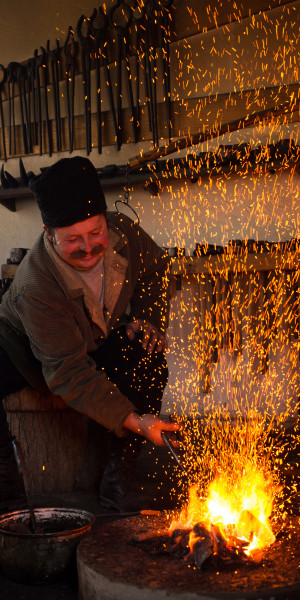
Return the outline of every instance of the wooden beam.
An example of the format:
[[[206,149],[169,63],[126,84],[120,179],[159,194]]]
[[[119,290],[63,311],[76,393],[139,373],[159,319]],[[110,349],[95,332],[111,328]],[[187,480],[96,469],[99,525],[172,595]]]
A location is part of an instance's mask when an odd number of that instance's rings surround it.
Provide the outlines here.
[[[218,0],[189,0],[189,2],[179,0],[175,0],[173,14],[174,31],[176,32],[176,39],[186,38],[199,33],[214,30],[234,22],[240,22],[244,19],[263,12],[268,13],[272,10],[282,6],[295,3],[294,0],[253,0],[244,3],[233,0],[226,0],[226,2],[221,2]]]
[[[174,153],[192,146],[198,145],[204,142],[238,130],[263,124],[273,121],[276,117],[285,115],[299,111],[299,101],[291,106],[290,101],[281,106],[277,106],[248,115],[220,125],[208,126],[206,130],[204,125],[204,130],[191,136],[185,136],[173,142],[137,156],[131,158],[128,162],[130,168],[136,167],[147,162],[154,161],[160,158]]]
[[[300,265],[300,250],[296,251],[277,251],[276,252],[252,253],[247,253],[233,254],[232,252],[209,256],[189,257],[171,259],[171,270],[173,275],[185,276],[202,274],[225,273],[232,272],[236,273],[241,272],[256,272],[268,270],[277,271],[299,269]]]

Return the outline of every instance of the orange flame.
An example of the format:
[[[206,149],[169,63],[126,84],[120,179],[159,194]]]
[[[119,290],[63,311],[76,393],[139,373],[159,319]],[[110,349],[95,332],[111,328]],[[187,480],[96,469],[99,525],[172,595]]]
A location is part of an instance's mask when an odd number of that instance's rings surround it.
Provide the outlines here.
[[[181,512],[178,520],[172,522],[170,529],[181,528],[191,528],[197,523],[202,523],[209,532],[212,524],[217,526],[228,545],[235,545],[235,540],[243,540],[248,543],[245,551],[248,555],[254,550],[263,548],[273,543],[275,538],[270,525],[269,518],[272,511],[275,489],[271,479],[271,475],[267,476],[250,463],[247,467],[243,469],[242,473],[235,476],[230,476],[225,473],[219,474],[209,485],[206,499],[198,496],[198,485],[190,486],[189,491],[189,499],[188,503]]]

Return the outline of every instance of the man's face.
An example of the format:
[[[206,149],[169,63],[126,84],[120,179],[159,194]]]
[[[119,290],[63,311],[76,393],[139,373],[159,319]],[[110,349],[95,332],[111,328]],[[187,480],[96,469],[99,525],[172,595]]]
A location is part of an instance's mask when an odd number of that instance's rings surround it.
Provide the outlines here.
[[[108,247],[109,241],[109,236],[105,214],[100,214],[66,227],[60,227],[50,230],[44,225],[44,229],[48,237],[53,244],[55,250],[60,257],[74,268],[80,270],[88,270],[94,267],[100,260]]]

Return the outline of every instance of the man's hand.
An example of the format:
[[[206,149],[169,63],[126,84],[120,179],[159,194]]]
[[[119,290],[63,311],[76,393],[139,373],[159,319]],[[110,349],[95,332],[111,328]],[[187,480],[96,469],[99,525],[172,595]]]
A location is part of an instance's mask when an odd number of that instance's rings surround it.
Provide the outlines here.
[[[141,319],[137,319],[129,323],[126,327],[126,331],[128,338],[132,341],[135,337],[138,332],[143,332],[142,347],[150,353],[154,350],[158,352],[165,351],[168,347],[166,338],[160,333],[156,327],[147,321]]]
[[[170,431],[175,432],[179,430],[180,426],[176,423],[167,422],[153,415],[149,414],[141,416],[135,413],[130,413],[124,422],[124,428],[139,434],[152,442],[158,446],[164,446],[165,444],[161,436],[161,431]],[[177,448],[179,445],[178,441],[172,439],[172,445]]]

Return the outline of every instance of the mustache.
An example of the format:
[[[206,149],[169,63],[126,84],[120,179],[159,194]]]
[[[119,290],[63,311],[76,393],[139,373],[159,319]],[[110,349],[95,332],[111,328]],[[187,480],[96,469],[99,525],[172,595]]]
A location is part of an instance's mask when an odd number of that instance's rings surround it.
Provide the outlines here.
[[[103,253],[104,249],[104,246],[100,244],[96,245],[96,247],[95,245],[89,253],[87,253],[82,250],[76,250],[70,254],[70,257],[75,259],[79,258],[77,259],[83,258],[87,256],[100,254]]]

